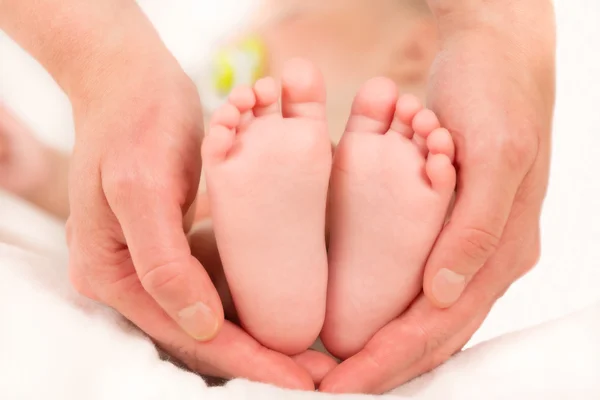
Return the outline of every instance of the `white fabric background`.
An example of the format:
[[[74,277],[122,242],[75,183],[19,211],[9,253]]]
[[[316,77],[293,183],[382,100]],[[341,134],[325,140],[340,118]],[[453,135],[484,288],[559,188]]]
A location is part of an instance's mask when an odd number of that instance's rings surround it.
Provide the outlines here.
[[[600,4],[594,0],[557,0],[559,26],[558,97],[555,123],[554,150],[550,189],[543,216],[543,255],[539,265],[533,272],[517,283],[498,303],[481,329],[472,340],[471,345],[507,332],[526,327],[564,315],[600,301],[600,270],[597,253],[600,236],[600,213],[596,210],[600,193],[600,179],[596,176],[600,170],[600,113],[596,110],[600,100],[600,80],[597,73],[600,69]],[[60,301],[44,299],[44,292],[31,290],[36,279],[44,281],[50,273],[44,261],[2,247],[0,253],[0,270],[7,275],[0,280],[4,292],[16,296],[31,294],[31,298],[9,298],[0,294],[3,326],[2,334],[10,334],[1,343],[32,334],[29,342],[18,342],[37,350],[25,356],[36,368],[45,362],[50,369],[53,360],[59,362],[63,353],[65,361],[84,362],[73,358],[68,348],[77,341],[36,341],[32,338],[45,337],[43,321],[53,327],[70,318],[60,316],[81,311],[67,309]],[[44,71],[4,35],[0,33],[0,98],[29,123],[44,141],[67,150],[72,145],[73,129],[68,102]],[[216,39],[243,20],[251,6],[250,0],[221,0],[217,2],[185,0],[170,1],[168,6],[158,0],[142,0],[142,4],[168,45],[189,73],[195,74]],[[8,195],[0,193],[0,231],[59,254],[51,257],[51,267],[64,267],[63,229],[60,225]],[[140,368],[147,372],[134,354],[138,345],[147,358],[153,354],[145,340],[133,339],[113,326],[111,335],[124,335],[121,341],[122,350],[132,361],[131,368]],[[54,313],[45,315],[45,320],[18,322],[11,328],[9,316],[27,316],[27,306],[36,307],[35,296],[41,296],[38,300],[55,304]],[[82,338],[76,351],[93,360],[98,348],[90,354],[84,352],[101,334],[103,323],[94,320],[97,310],[80,322],[87,328],[73,328],[73,332],[92,331],[96,323],[99,328],[89,341]],[[190,382],[189,388],[203,386],[195,378],[181,379],[180,373],[152,359],[157,382],[168,381],[169,374],[178,375],[178,382]],[[114,397],[77,396],[71,391],[60,397],[60,391],[47,390],[51,398],[125,398],[124,391]],[[130,385],[131,398],[196,398],[155,395],[146,397]],[[62,290],[59,279],[43,287],[50,288],[49,299]],[[0,391],[0,398],[15,399],[38,398],[18,395],[5,397]],[[566,330],[563,337],[565,343],[577,339]],[[69,382],[77,382],[85,393],[85,382],[69,378]],[[123,359],[101,361],[126,365]],[[6,375],[0,374],[0,384],[9,382]],[[23,263],[30,269],[14,269]],[[26,309],[15,308],[15,304],[24,305]],[[578,343],[588,343],[580,337]],[[18,333],[14,327],[23,327]]]

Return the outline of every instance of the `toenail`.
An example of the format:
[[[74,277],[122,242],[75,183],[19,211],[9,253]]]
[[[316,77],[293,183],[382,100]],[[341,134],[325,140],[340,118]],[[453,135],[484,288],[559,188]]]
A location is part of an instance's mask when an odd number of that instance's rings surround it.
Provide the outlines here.
[[[191,336],[197,340],[202,341],[206,341],[212,339],[216,334],[218,327],[218,321],[213,311],[205,304],[201,302],[199,302],[181,310],[177,315],[179,325]]]
[[[460,297],[465,288],[467,280],[465,276],[456,273],[448,269],[443,268],[437,273],[433,279],[432,284],[432,294],[436,301],[444,305],[450,305],[457,301]]]

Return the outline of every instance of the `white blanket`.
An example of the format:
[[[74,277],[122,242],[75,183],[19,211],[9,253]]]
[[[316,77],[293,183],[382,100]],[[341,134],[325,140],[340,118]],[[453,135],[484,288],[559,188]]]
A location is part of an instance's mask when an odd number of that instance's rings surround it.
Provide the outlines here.
[[[223,388],[207,389],[202,379],[162,361],[149,341],[112,312],[75,295],[68,286],[65,273],[66,261],[62,226],[12,198],[0,193],[0,242],[10,242],[18,246],[0,245],[0,399],[191,399],[212,397],[231,399],[319,398],[327,395],[285,392],[269,387],[236,380]],[[559,77],[554,159],[550,190],[543,219],[543,257],[537,269],[518,283],[501,299],[469,346],[500,335],[563,316],[600,302],[600,271],[596,248],[600,240],[600,213],[596,212],[600,187],[600,145],[598,105],[600,101],[600,58],[597,45],[600,34],[600,4],[595,0],[557,1],[559,20]],[[600,305],[570,317],[481,345],[462,353],[437,371],[399,389],[396,394],[413,399],[595,399],[600,398],[600,347]],[[73,129],[68,101],[38,65],[0,33],[0,98],[26,120],[46,142],[67,149],[71,146]],[[171,50],[189,73],[195,75],[215,40],[242,20],[250,8],[252,0],[179,0],[175,1],[143,0],[142,4]]]
[[[149,340],[113,311],[77,295],[68,284],[65,255],[39,250],[29,251],[0,243],[0,355],[0,398],[10,400],[26,399],[147,400],[228,399],[298,399],[317,400],[332,397],[324,394],[293,392],[239,380],[233,381],[221,388],[208,388],[200,377],[183,371],[160,359],[157,351]],[[403,398],[431,400],[438,399],[597,399],[600,392],[600,341],[600,305],[568,318],[477,346],[460,354],[439,369],[395,391],[394,395]],[[355,396],[339,396],[345,400],[352,400]]]

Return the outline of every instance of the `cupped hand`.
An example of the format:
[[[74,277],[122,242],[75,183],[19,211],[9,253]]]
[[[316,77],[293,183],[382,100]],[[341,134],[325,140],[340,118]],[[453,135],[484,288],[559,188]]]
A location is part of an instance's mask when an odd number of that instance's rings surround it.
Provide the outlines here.
[[[503,10],[487,10],[479,27],[476,23],[478,10],[468,14],[472,20],[461,29],[452,29],[441,21],[442,47],[433,68],[428,100],[444,126],[452,132],[457,148],[458,187],[455,207],[426,264],[423,293],[405,313],[378,332],[361,352],[347,360],[325,377],[320,389],[324,391],[381,393],[391,389],[441,364],[465,345],[484,320],[496,300],[520,277],[536,264],[540,251],[539,221],[549,173],[551,123],[554,103],[555,59],[554,19],[551,6],[525,12],[520,7],[518,16],[512,15],[503,4]]]
[[[86,82],[86,96],[72,98],[77,136],[71,165],[70,186],[71,214],[68,223],[68,237],[70,252],[70,273],[74,286],[83,294],[113,307],[149,335],[163,348],[197,372],[222,377],[243,377],[294,388],[313,389],[310,374],[289,358],[266,349],[234,325],[223,321],[223,308],[216,290],[202,265],[191,253],[185,230],[197,190],[201,168],[202,112],[196,88],[171,56],[162,54],[151,61],[142,57],[138,63],[133,55],[120,65],[115,59],[110,71],[95,81]]]

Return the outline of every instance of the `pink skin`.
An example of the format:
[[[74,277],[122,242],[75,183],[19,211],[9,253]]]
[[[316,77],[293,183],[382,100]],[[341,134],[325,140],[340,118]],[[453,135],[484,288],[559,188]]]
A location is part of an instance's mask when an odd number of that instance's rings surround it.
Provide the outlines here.
[[[232,93],[230,99],[230,106],[223,107],[214,115],[213,124],[213,130],[218,130],[221,126],[233,128],[237,126],[240,131],[246,131],[256,118],[267,118],[278,112],[277,100],[279,96],[274,82],[270,79],[265,79],[258,82],[253,90],[246,88],[239,88]],[[415,130],[418,134],[413,137],[413,144],[418,150],[427,152],[429,148],[433,154],[443,154],[454,150],[446,130],[438,129],[439,123],[434,114],[427,110],[422,110],[418,101],[410,97],[406,97],[398,102],[396,115],[391,123],[390,129],[395,132],[410,137]],[[356,125],[355,130],[361,130],[361,121],[355,122],[364,114],[375,113],[374,118],[382,118],[380,114],[385,105],[386,100],[378,104],[376,99],[381,99],[380,93],[368,93],[368,89],[378,82],[396,91],[395,87],[386,80],[373,80],[366,85],[367,90],[362,90],[357,99],[357,104],[361,105],[360,101],[364,100],[363,106],[370,108],[356,113],[352,118],[349,128],[352,124]],[[213,155],[229,151],[235,144],[228,141],[229,135],[212,136],[212,142],[208,141],[208,146],[212,145]],[[309,104],[309,107],[299,111],[310,114],[319,120],[321,111]],[[330,349],[340,356],[345,350],[335,350],[337,345],[343,348],[344,337],[335,344],[330,345]],[[288,349],[288,354],[294,354],[306,348],[311,343],[307,342],[302,344],[297,348]],[[298,359],[307,363],[312,360],[312,356],[302,356]],[[434,163],[428,162],[427,169],[436,168]],[[207,269],[215,263],[212,258],[206,265]],[[345,147],[341,146],[338,155],[344,152]],[[321,370],[307,365],[308,370]],[[291,82],[292,95],[295,82]],[[306,336],[312,341],[314,334]],[[320,91],[320,86],[316,83],[315,88]],[[362,271],[355,276],[362,277]],[[28,138],[30,135],[16,137]],[[211,155],[205,155],[209,161]],[[442,163],[442,172],[446,166]],[[299,77],[291,77],[297,81]],[[283,86],[290,92],[289,87]],[[436,175],[434,170],[431,175]]]
[[[201,167],[198,154],[203,134],[201,108],[196,87],[161,41],[153,26],[136,3],[113,0],[86,3],[76,0],[49,0],[32,5],[32,1],[0,1],[0,27],[24,49],[37,59],[66,93],[73,106],[76,140],[69,176],[71,205],[68,226],[70,273],[75,290],[113,307],[153,338],[155,342],[196,372],[223,377],[243,377],[291,388],[314,389],[311,376],[291,359],[261,346],[241,329],[223,321],[223,312],[219,297],[203,267],[191,255],[184,228],[184,215],[190,211],[197,189]]]
[[[376,78],[367,82],[356,96],[344,136],[336,150],[330,188],[331,196],[329,263],[330,272],[326,321],[321,337],[328,350],[339,358],[345,359],[358,352],[377,331],[404,311],[421,290],[424,265],[430,250],[443,224],[456,181],[456,174],[453,166],[454,146],[449,132],[441,127],[435,114],[423,108],[418,100],[411,95],[398,98],[396,85],[388,79]]]
[[[64,218],[68,217],[69,208],[67,188],[67,177],[69,162],[68,156],[41,143],[27,125],[10,112],[4,105],[0,104],[0,188],[21,197],[57,217]]]
[[[19,120],[6,108],[0,104],[0,187],[19,196],[27,196],[39,188],[47,174],[49,160],[47,156],[48,149],[39,142],[23,122]]]
[[[440,364],[465,343],[483,320],[495,300],[517,279],[535,264],[539,251],[539,215],[547,181],[551,125],[554,94],[554,33],[552,5],[545,0],[512,6],[500,1],[488,1],[474,12],[465,12],[473,2],[428,2],[443,5],[444,10],[436,14],[444,30],[441,44],[443,51],[432,74],[430,103],[456,140],[460,188],[454,217],[442,234],[426,268],[424,289],[428,298],[421,296],[404,315],[377,333],[362,351],[326,376],[320,390],[343,392],[383,392]],[[135,34],[126,31],[115,55],[100,42],[120,26],[100,26],[92,19],[68,27],[80,30],[56,29],[56,19],[39,17],[53,14],[52,7],[110,22],[103,16],[117,12],[124,2],[98,2],[99,11],[78,13],[76,0],[44,1],[44,7],[29,7],[27,2],[8,2],[1,12],[3,29],[36,57],[71,96],[78,119],[86,129],[78,129],[80,157],[73,176],[89,183],[90,171],[101,170],[103,177],[134,170],[126,163],[134,152],[126,145],[133,137],[120,125],[123,115],[134,115],[146,109],[172,123],[198,114],[185,108],[191,103],[189,95],[181,96],[181,85],[169,85],[185,74],[164,72],[171,61],[167,52],[161,55],[147,49],[161,49],[160,41],[134,21],[144,20],[141,12],[127,13],[125,19]],[[240,375],[294,387],[311,387],[295,367],[226,324],[220,337],[209,344],[199,343],[183,333],[165,313],[175,316],[168,297],[187,298],[188,287],[199,287],[197,277],[181,263],[162,263],[163,271],[184,272],[178,289],[139,286],[128,251],[115,258],[93,252],[99,247],[108,248],[123,244],[123,230],[133,232],[126,238],[130,249],[150,247],[164,255],[181,225],[181,212],[165,213],[169,205],[179,204],[170,193],[162,193],[160,202],[152,211],[161,216],[162,224],[146,222],[132,226],[139,218],[128,219],[123,224],[112,215],[129,217],[141,208],[149,210],[154,203],[138,204],[154,197],[163,183],[176,181],[176,192],[195,181],[184,173],[194,169],[194,164],[178,165],[168,161],[148,173],[156,184],[147,196],[135,182],[123,180],[118,193],[125,187],[140,198],[129,210],[105,205],[104,190],[114,186],[109,183],[75,207],[93,210],[83,214],[70,225],[76,229],[92,222],[103,229],[73,231],[72,255],[81,257],[72,268],[84,273],[89,287],[78,286],[83,293],[97,293],[101,300],[118,309],[197,371],[226,375]],[[437,278],[444,268],[465,278],[458,290],[445,291]],[[94,107],[87,117],[74,83],[81,82],[88,95],[110,93],[94,98],[101,107]],[[155,118],[142,124],[131,119],[124,124],[146,133],[160,127]],[[147,82],[162,83],[151,88],[122,85],[133,76]],[[165,156],[164,145],[145,146],[150,160]],[[78,46],[86,52],[82,55],[69,45],[81,44],[71,38],[88,38],[95,46]],[[100,165],[97,160],[106,159],[123,152],[120,164]],[[122,54],[139,61],[138,67],[118,61]],[[101,131],[97,141],[84,139],[87,131]],[[160,107],[167,99],[178,100],[168,111]],[[134,154],[145,170],[153,164]],[[90,59],[91,71],[76,60]],[[457,303],[448,310],[438,310],[429,301],[444,307]],[[138,257],[134,257],[136,266],[150,263]],[[178,126],[179,137],[190,137]],[[97,74],[111,65],[110,74]],[[147,64],[153,66],[151,75],[147,77]],[[178,172],[174,180],[165,171]],[[107,266],[101,270],[93,270],[92,265]],[[511,19],[511,30],[502,24]],[[461,21],[461,15],[467,15],[470,21]],[[130,108],[127,99],[137,99]],[[101,49],[92,55],[89,49]]]
[[[544,0],[526,2],[478,1],[428,1],[441,29],[440,54],[430,74],[428,103],[442,122],[452,133],[456,149],[455,161],[458,173],[456,202],[449,221],[438,238],[425,267],[423,294],[418,297],[402,315],[377,332],[362,351],[344,362],[327,376],[319,387],[321,391],[342,393],[383,393],[435,368],[461,349],[479,327],[494,304],[514,282],[528,272],[537,262],[540,252],[540,216],[548,182],[555,89],[555,17],[552,2]]]
[[[305,351],[318,336],[323,323],[327,281],[327,259],[324,234],[328,184],[331,167],[331,150],[325,119],[325,86],[319,71],[309,62],[293,59],[283,69],[281,95],[273,78],[258,80],[253,89],[241,88],[233,92],[228,102],[215,112],[202,151],[214,229],[225,272],[242,326],[255,338],[269,348],[291,355]],[[281,96],[281,110],[278,101]]]

